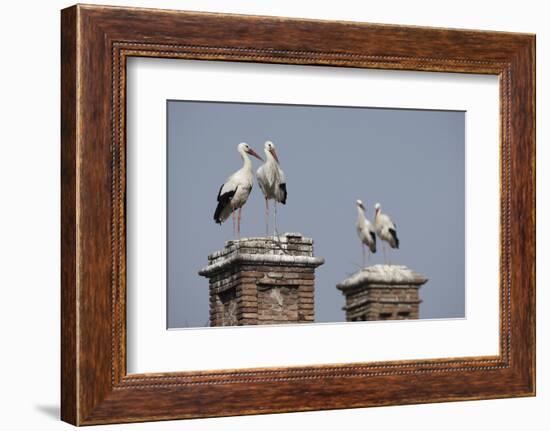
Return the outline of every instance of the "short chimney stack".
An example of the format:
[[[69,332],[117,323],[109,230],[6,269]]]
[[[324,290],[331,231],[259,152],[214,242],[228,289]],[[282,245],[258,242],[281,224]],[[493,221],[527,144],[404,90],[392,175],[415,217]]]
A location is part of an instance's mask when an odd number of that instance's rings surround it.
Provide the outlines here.
[[[419,295],[419,288],[428,281],[424,276],[411,270],[405,266],[397,265],[376,265],[359,270],[336,286],[344,295],[347,303],[343,308],[346,314],[346,321],[398,320],[419,318],[419,306],[421,302]]]

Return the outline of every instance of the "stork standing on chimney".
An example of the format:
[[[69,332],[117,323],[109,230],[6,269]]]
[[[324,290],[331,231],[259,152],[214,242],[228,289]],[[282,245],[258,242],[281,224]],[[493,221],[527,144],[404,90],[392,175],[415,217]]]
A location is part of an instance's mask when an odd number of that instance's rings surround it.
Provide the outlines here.
[[[399,240],[397,236],[396,230],[396,226],[388,215],[382,213],[380,203],[375,203],[375,218],[374,222],[376,231],[380,239],[389,244],[392,249],[399,249]],[[384,260],[387,264],[386,255],[386,247],[384,243],[383,244]]]
[[[236,224],[236,235],[240,238],[240,225],[242,208],[249,196],[252,189],[254,179],[254,175],[252,167],[252,162],[248,155],[251,155],[263,161],[263,160],[247,143],[241,143],[236,147],[243,161],[243,166],[233,174],[221,186],[217,198],[217,205],[214,215],[214,221],[221,225],[231,214],[233,219],[233,232],[235,236],[235,226]],[[236,211],[238,210],[237,222],[235,223]]]
[[[257,170],[257,177],[258,183],[265,197],[265,211],[266,235],[269,235],[269,200],[274,200],[274,216],[275,232],[277,233],[278,229],[277,220],[277,203],[286,204],[287,194],[285,174],[280,167],[279,160],[274,144],[270,141],[266,141],[264,145],[264,150],[266,158],[266,162]]]
[[[356,200],[357,210],[357,218],[356,227],[358,236],[361,241],[362,247],[363,267],[367,266],[366,265],[366,258],[365,247],[368,247],[369,251],[376,254],[376,233],[374,225],[366,218],[365,208],[361,200]]]

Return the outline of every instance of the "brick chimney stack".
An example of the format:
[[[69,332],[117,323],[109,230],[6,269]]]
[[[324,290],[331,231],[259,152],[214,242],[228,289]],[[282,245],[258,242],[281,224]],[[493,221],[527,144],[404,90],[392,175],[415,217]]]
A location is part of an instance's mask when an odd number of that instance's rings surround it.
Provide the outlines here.
[[[300,323],[314,322],[314,269],[323,264],[325,259],[313,256],[313,240],[298,233],[287,233],[278,237],[250,237],[226,242],[225,248],[212,254],[208,258],[209,265],[198,272],[209,279],[210,309],[210,326],[225,326]]]
[[[390,265],[375,265],[363,269],[357,272],[337,285],[338,289],[342,291],[346,299],[346,304],[343,308],[346,314],[346,321],[397,320],[419,318],[419,305],[421,301],[419,297],[419,289],[428,279],[404,266]]]

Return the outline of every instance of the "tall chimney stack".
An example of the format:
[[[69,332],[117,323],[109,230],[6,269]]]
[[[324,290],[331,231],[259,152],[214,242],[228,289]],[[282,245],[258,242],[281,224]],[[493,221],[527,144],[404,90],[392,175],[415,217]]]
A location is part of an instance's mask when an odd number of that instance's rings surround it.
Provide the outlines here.
[[[208,256],[208,266],[200,270],[199,274],[209,279],[210,311],[210,326],[260,325],[267,324],[308,323],[314,322],[314,292],[315,268],[323,264],[325,259],[313,255],[313,240],[298,233],[288,233],[275,237],[250,237],[226,242],[225,248]]]

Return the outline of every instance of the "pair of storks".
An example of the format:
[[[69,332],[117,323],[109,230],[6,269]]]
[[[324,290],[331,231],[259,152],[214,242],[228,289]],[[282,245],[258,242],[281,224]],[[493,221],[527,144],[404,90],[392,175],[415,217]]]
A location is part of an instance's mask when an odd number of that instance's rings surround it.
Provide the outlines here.
[[[386,252],[385,243],[388,243],[390,247],[395,249],[399,248],[399,239],[398,239],[395,225],[389,216],[381,212],[381,205],[378,203],[374,204],[375,212],[374,224],[367,219],[365,212],[365,207],[360,199],[356,201],[358,215],[356,225],[357,233],[362,243],[363,261],[363,267],[366,264],[365,251],[366,246],[372,253],[376,253],[376,235],[384,241],[383,247],[384,257],[386,263]]]
[[[242,209],[248,198],[252,189],[254,177],[250,155],[264,161],[247,143],[239,143],[237,149],[243,161],[243,167],[230,176],[220,188],[217,198],[218,203],[214,215],[215,222],[221,224],[231,215],[233,219],[233,227],[234,235],[236,225],[236,235],[240,237],[240,225]],[[266,162],[257,170],[256,177],[265,199],[266,235],[269,230],[269,200],[274,200],[275,204],[274,216],[275,224],[275,229],[277,233],[277,202],[285,204],[287,195],[285,175],[279,165],[279,161],[274,144],[270,141],[265,141],[264,148]]]
[[[264,161],[247,143],[240,143],[237,149],[243,161],[243,167],[230,176],[220,188],[217,198],[218,203],[214,215],[215,222],[221,224],[231,215],[233,220],[233,230],[235,235],[240,236],[240,225],[242,209],[248,198],[252,189],[254,177],[250,155]],[[266,161],[257,171],[256,176],[265,199],[266,235],[269,230],[269,201],[274,200],[274,210],[275,232],[277,232],[277,203],[285,204],[287,197],[286,181],[284,173],[280,167],[278,156],[275,149],[275,145],[270,141],[265,141],[264,150]],[[362,243],[363,259],[363,265],[365,265],[365,245],[372,253],[376,253],[376,236],[389,244],[391,248],[399,248],[399,243],[395,225],[388,215],[382,213],[380,204],[375,204],[375,219],[373,224],[366,218],[364,205],[361,201],[357,200],[358,217],[356,226],[358,235]],[[384,245],[384,260],[386,260],[386,251]]]

